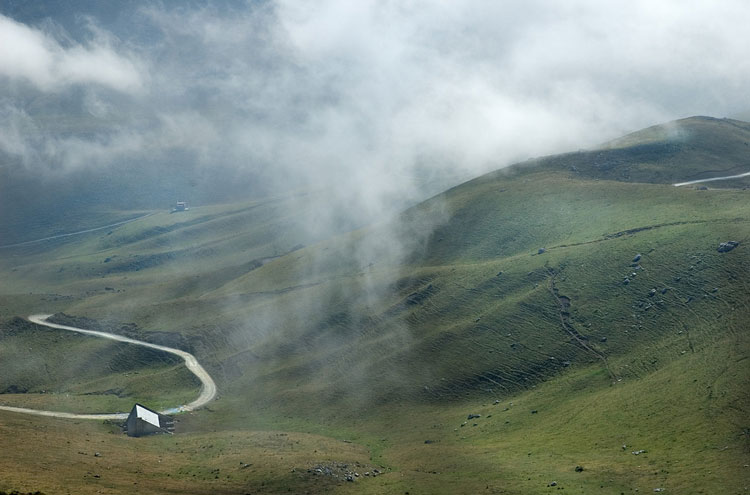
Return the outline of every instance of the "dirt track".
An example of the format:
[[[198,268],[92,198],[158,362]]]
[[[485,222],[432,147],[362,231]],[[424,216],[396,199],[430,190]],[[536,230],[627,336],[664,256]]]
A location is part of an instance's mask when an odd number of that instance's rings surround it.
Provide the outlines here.
[[[695,184],[723,180],[727,180],[745,177],[750,175],[750,171],[745,173],[731,176],[717,177],[713,178],[703,179],[696,180],[672,184],[678,188],[679,186]]]
[[[187,352],[177,349],[141,341],[106,332],[90,330],[52,323],[45,321],[52,315],[32,315],[27,318],[33,323],[59,329],[71,331],[94,336],[142,346],[175,354],[183,359],[187,368],[202,382],[201,392],[197,399],[188,404],[160,411],[163,414],[173,414],[181,412],[194,410],[206,404],[215,398],[217,389],[214,381],[193,355]],[[128,413],[80,414],[40,410],[7,406],[0,406],[0,410],[43,416],[76,419],[91,419],[102,420],[109,419],[118,420],[127,418]]]
[[[45,241],[63,238],[98,231],[130,223],[152,215],[154,213],[148,213],[148,214],[111,224],[94,228],[87,229],[70,233],[61,234],[23,242],[0,246],[0,249],[18,247],[39,243]]]

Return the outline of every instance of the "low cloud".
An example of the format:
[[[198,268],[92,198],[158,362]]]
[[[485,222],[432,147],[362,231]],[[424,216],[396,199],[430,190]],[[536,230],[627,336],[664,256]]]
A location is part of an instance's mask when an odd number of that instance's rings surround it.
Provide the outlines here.
[[[721,117],[745,110],[749,77],[750,5],[746,0],[661,0],[568,1],[528,0],[412,0],[393,2],[374,0],[248,0],[244,2],[190,2],[190,6],[166,8],[160,3],[107,2],[125,10],[126,25],[105,24],[94,16],[77,25],[26,25],[0,15],[0,152],[17,159],[32,175],[43,177],[70,172],[105,171],[117,169],[119,181],[134,166],[154,187],[138,194],[158,193],[193,202],[178,185],[158,185],[158,170],[202,171],[201,177],[252,177],[264,192],[312,191],[291,208],[292,228],[309,229],[322,239],[329,233],[383,221],[397,211],[461,181],[530,157],[589,147],[649,125],[698,114]],[[339,310],[357,317],[356,306],[373,306],[390,287],[379,268],[396,265],[424,244],[432,227],[451,214],[437,201],[402,230],[382,224],[355,244],[343,243],[340,259],[326,252],[299,267],[310,281],[334,263],[353,258],[361,272],[355,287],[332,287],[330,301],[317,300],[318,295],[288,296],[282,309],[275,300],[259,307],[248,327],[254,335],[307,325],[323,304],[348,304]],[[392,344],[396,349],[409,340],[407,323]]]
[[[0,149],[25,159],[26,166],[59,168],[106,167],[125,159],[153,160],[155,167],[176,155],[198,167],[223,167],[260,176],[272,188],[332,188],[334,204],[355,203],[355,210],[374,218],[400,198],[407,202],[437,191],[433,189],[533,156],[587,147],[648,125],[696,114],[724,116],[743,110],[750,71],[748,22],[750,9],[746,2],[619,1],[606,3],[581,0],[552,4],[540,1],[485,2],[481,0],[396,2],[324,0],[314,6],[295,0],[202,3],[201,7],[166,8],[147,4],[129,13],[138,29],[104,25],[90,17],[74,32],[34,27],[0,16],[0,78],[28,82],[38,91],[51,93],[56,111],[86,123],[84,132],[57,129],[44,120],[44,110],[29,104],[28,90],[13,85],[2,97],[6,119]]]
[[[66,47],[50,34],[17,22],[5,16],[0,15],[0,76],[10,79],[29,83],[38,89],[44,91],[60,91],[74,85],[94,84],[124,92],[132,92],[142,89],[144,82],[135,60],[111,46],[105,36],[101,34],[90,42],[85,44],[74,43]]]

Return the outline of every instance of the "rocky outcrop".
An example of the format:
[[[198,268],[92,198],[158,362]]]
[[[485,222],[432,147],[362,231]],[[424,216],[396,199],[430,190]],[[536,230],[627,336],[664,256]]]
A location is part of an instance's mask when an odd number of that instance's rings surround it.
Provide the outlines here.
[[[717,250],[721,253],[729,252],[735,248],[739,245],[739,241],[729,241],[725,242],[721,242]]]

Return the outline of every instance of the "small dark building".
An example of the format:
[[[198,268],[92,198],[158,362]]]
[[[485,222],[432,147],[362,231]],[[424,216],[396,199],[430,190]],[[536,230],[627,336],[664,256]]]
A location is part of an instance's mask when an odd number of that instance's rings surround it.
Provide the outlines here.
[[[136,403],[130,413],[127,419],[125,429],[128,436],[137,437],[153,434],[162,433],[174,433],[174,420],[169,416],[163,415],[146,407]]]

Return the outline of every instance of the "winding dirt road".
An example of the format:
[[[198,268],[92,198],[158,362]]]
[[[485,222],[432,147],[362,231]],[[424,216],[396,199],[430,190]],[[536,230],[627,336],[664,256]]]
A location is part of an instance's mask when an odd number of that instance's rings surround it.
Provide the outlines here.
[[[673,186],[680,187],[680,186],[696,184],[700,183],[716,181],[723,180],[727,180],[745,177],[750,176],[750,172],[746,172],[741,174],[730,176],[719,177],[689,181],[685,182],[677,183],[673,184]]]
[[[28,241],[0,246],[0,249],[18,247],[39,243],[45,241],[74,236],[106,229],[130,223],[145,218],[154,214],[155,213],[147,213],[147,214],[126,220],[103,226],[83,230],[74,232],[56,235]]]
[[[174,414],[179,412],[192,411],[206,404],[215,398],[217,392],[217,388],[214,381],[193,355],[187,352],[177,349],[150,343],[106,332],[90,330],[52,323],[46,321],[51,315],[38,315],[29,315],[28,320],[34,323],[58,329],[66,330],[127,343],[138,345],[174,354],[182,358],[186,366],[202,383],[201,393],[195,400],[185,405],[160,411],[161,414]],[[22,408],[9,406],[0,406],[0,410],[43,416],[76,419],[115,420],[126,419],[129,413],[80,414]]]

